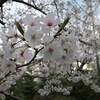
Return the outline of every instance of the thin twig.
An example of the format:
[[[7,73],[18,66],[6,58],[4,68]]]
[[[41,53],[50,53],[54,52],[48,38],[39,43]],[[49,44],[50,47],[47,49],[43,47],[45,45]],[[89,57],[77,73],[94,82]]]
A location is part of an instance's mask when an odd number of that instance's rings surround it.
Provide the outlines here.
[[[57,12],[57,15],[59,19],[59,15],[58,10],[59,12],[58,7],[55,0],[54,0],[54,4],[56,8]]]
[[[76,0],[72,0],[79,6],[79,8],[83,10],[81,11],[83,11],[87,14],[86,10],[83,9]]]
[[[86,45],[92,46],[92,44],[84,41],[80,39],[79,40],[80,42]]]

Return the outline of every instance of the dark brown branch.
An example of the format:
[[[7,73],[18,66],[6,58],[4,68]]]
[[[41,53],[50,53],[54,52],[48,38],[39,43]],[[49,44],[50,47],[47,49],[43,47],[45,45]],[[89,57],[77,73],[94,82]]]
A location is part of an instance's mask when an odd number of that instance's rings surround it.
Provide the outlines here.
[[[99,58],[98,54],[96,52],[96,63],[98,71],[99,77],[100,75],[100,69]]]
[[[82,61],[80,66],[78,66],[77,71],[82,71],[83,70],[83,66],[86,64],[87,64],[88,61],[87,58],[84,58],[83,61]]]
[[[2,5],[6,2],[8,1],[6,0],[0,0],[0,7],[2,7]]]
[[[46,13],[36,6],[30,4],[21,0],[12,0],[12,1],[24,4],[33,8],[37,10],[46,15]]]
[[[79,40],[80,42],[86,45],[92,46],[92,44],[84,41],[80,39]]]
[[[41,11],[43,10],[39,8],[35,5],[30,4],[22,0],[11,0],[14,2],[21,3],[31,7],[40,12],[46,15],[47,14],[43,11]],[[0,0],[0,6],[2,10],[2,8],[4,3],[5,3],[9,0]],[[5,23],[4,22],[0,20],[0,24],[5,25]]]
[[[5,23],[4,22],[0,20],[0,24],[5,25]]]
[[[36,6],[33,5],[28,3],[21,0],[11,0],[13,1],[21,3],[31,7],[37,10],[46,15],[46,13]]]
[[[15,2],[24,4],[33,8],[46,15],[46,13],[36,6],[33,5],[26,2],[22,0],[11,0]],[[1,6],[9,0],[0,0],[0,7],[3,7]]]

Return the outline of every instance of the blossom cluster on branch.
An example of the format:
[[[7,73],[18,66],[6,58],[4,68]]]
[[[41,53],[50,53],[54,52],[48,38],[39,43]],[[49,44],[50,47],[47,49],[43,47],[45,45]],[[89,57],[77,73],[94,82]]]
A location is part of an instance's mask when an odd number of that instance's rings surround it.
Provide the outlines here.
[[[89,86],[96,92],[100,92],[100,88],[99,86],[100,84],[97,82],[99,85],[96,84],[96,82],[100,77],[95,78],[97,74],[98,75],[99,66],[95,66],[92,70],[92,72],[87,72],[83,70],[83,66],[91,61],[91,58],[85,58],[80,60],[82,52],[78,52],[79,47],[76,45],[80,42],[86,45],[90,45],[91,49],[95,49],[95,48],[99,49],[99,45],[98,48],[97,47],[93,39],[89,40],[89,43],[82,40],[77,36],[76,35],[72,29],[70,32],[70,29],[65,30],[65,27],[68,23],[70,19],[69,15],[63,22],[58,18],[57,18],[53,12],[49,12],[48,14],[43,16],[43,15],[39,17],[39,16],[35,17],[29,14],[27,14],[25,18],[22,19],[24,23],[24,28],[19,24],[21,23],[16,22],[17,29],[11,29],[6,33],[0,33],[2,42],[1,41],[0,56],[0,92],[3,93],[1,92],[7,93],[7,90],[11,88],[11,84],[12,85],[16,84],[16,82],[24,73],[29,71],[30,69],[31,71],[31,75],[32,75],[39,79],[39,80],[44,82],[44,86],[37,91],[42,95],[42,96],[47,95],[52,92],[56,92],[61,93],[64,95],[70,95],[70,92],[73,88],[72,83],[74,83],[78,82],[82,80],[84,84]],[[98,39],[96,44],[99,44]],[[79,61],[82,61],[80,65]],[[98,60],[98,55],[97,58],[94,58]]]

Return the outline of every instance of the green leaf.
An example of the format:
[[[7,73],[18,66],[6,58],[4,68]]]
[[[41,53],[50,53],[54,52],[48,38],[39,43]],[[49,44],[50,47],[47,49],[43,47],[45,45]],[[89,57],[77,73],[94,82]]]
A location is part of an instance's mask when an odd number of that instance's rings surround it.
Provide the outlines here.
[[[60,27],[57,33],[54,37],[55,38],[65,27],[68,23],[70,19],[70,16],[68,16],[63,22],[58,25]]]
[[[60,24],[61,29],[65,29],[64,28],[68,23],[70,19],[69,15],[64,21],[64,22]]]
[[[22,27],[19,22],[15,22],[15,24],[17,28],[22,35],[24,35],[24,31]]]

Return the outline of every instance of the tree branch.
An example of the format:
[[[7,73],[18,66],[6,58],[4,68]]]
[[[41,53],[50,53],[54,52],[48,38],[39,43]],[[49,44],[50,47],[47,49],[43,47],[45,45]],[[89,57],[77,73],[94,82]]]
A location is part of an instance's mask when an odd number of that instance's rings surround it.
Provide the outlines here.
[[[11,0],[14,2],[21,3],[31,7],[40,12],[46,15],[47,14],[43,11],[41,10],[43,9],[41,9],[35,5],[30,4],[22,0]],[[5,3],[9,0],[0,0],[0,7],[2,8],[4,3]],[[5,23],[4,22],[0,20],[0,24],[5,25]]]
[[[0,24],[5,25],[5,23],[4,22],[0,20]]]
[[[84,41],[80,39],[79,40],[80,42],[86,45],[92,46],[92,44]]]
[[[11,0],[14,2],[20,3],[24,4],[33,8],[46,15],[46,13],[36,6],[33,5],[26,2],[22,0]],[[5,3],[9,0],[0,0],[0,7]]]
[[[46,15],[46,13],[36,6],[30,4],[21,0],[12,0],[12,1],[24,4],[33,8]]]

